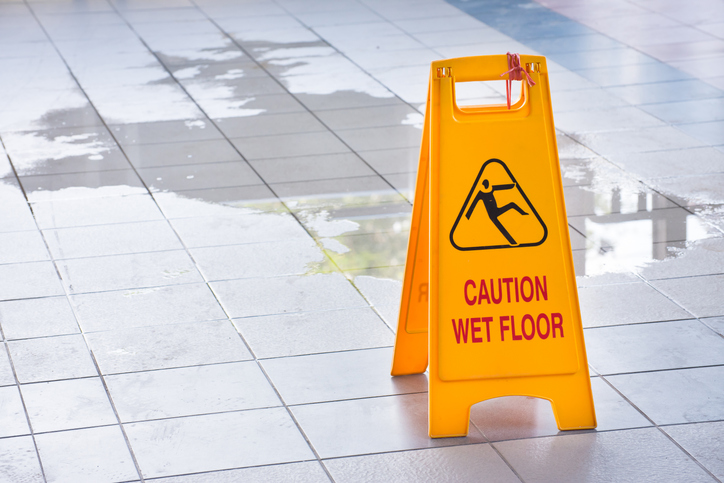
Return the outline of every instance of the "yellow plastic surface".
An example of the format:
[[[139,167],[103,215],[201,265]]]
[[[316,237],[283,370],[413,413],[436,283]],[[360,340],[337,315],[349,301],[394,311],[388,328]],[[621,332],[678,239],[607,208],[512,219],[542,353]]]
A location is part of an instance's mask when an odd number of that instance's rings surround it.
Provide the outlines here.
[[[566,218],[545,57],[521,55],[521,62],[536,83],[529,88],[524,81],[520,100],[508,110],[506,105],[459,108],[455,101],[455,82],[500,80],[499,74],[508,70],[506,55],[441,60],[432,64],[411,231],[392,374],[399,375],[424,372],[429,358],[429,430],[431,438],[467,435],[470,405],[490,398],[512,395],[534,396],[551,400],[559,430],[594,428],[596,424]]]

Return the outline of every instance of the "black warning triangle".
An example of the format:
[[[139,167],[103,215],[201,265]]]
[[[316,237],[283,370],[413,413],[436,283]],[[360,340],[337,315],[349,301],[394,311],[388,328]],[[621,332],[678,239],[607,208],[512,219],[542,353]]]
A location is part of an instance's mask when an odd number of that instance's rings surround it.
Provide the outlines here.
[[[547,237],[547,227],[524,192],[522,188],[504,162],[498,159],[489,159],[482,166],[470,190],[450,232],[450,240],[454,248],[462,251],[536,246],[542,244]]]

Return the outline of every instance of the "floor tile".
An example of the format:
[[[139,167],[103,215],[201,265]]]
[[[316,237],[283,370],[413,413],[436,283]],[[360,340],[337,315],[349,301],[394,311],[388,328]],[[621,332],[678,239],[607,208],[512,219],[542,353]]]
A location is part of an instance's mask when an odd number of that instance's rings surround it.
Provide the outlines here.
[[[349,153],[334,154],[298,157],[294,158],[280,158],[252,161],[251,164],[260,176],[268,183],[278,183],[328,179],[359,176],[368,176],[376,174],[357,155]]]
[[[391,126],[387,127],[379,127],[359,129],[340,130],[336,131],[343,141],[347,143],[353,150],[358,151],[417,147],[420,145],[422,134],[421,129],[414,126]]]
[[[233,318],[267,315],[363,307],[367,305],[363,298],[341,274],[317,274],[305,276],[237,280],[211,283],[211,288],[219,298],[227,313]]]
[[[107,330],[217,320],[225,318],[225,314],[206,284],[188,284],[147,289],[131,289],[119,291],[75,295],[71,296],[71,302],[75,309],[80,325],[86,333]]]
[[[7,340],[41,337],[79,333],[80,331],[71,307],[66,297],[46,297],[4,302],[0,303],[0,324]]]
[[[215,121],[219,129],[230,138],[239,138],[272,135],[319,132],[326,131],[325,127],[315,116],[308,112],[296,112],[292,113],[279,113],[275,114],[263,113],[255,116],[222,118]]]
[[[138,172],[151,191],[168,190],[172,191],[239,186],[262,184],[262,180],[257,176],[248,164],[242,161],[233,162],[201,164],[191,164],[179,166],[147,168],[139,169]]]
[[[258,243],[218,247],[199,248],[190,250],[191,254],[204,277],[210,281],[277,276],[302,275],[313,271],[315,267],[325,261],[324,253],[311,238],[299,238],[287,241]]]
[[[138,478],[138,473],[119,426],[110,426],[97,428],[43,434],[36,436],[38,449],[48,481],[63,482],[93,481],[100,483],[108,483],[134,480]]]
[[[159,220],[164,217],[150,195],[142,195],[88,199],[72,199],[33,203],[33,213],[40,229],[46,229],[137,222]]]
[[[391,266],[405,263],[409,234],[401,231],[399,233],[391,232],[384,233],[356,234],[348,236],[335,237],[334,241],[341,245],[337,251],[331,249],[326,251],[331,259],[343,270]]]
[[[520,396],[512,396],[492,399],[474,405],[471,409],[471,420],[491,442],[497,441],[569,434],[558,430],[551,403],[543,399]],[[591,377],[591,384],[598,427],[595,432],[652,426],[648,420],[604,381],[599,377]]]
[[[667,433],[688,452],[715,476],[720,479],[724,478],[724,459],[718,449],[720,435],[724,429],[724,422],[718,422],[691,424],[685,425],[667,426],[662,429]]]
[[[292,314],[285,314],[237,319],[233,321],[258,358],[279,357],[391,346],[394,342],[393,334],[380,318],[370,308],[361,308]]]
[[[639,153],[624,154],[613,156],[609,158],[618,165],[627,170],[644,178],[652,178],[676,176],[682,176],[681,159],[693,159],[697,162],[687,164],[686,175],[717,173],[724,172],[724,153],[709,147],[702,147],[683,150],[675,150]]]
[[[181,324],[100,332],[87,335],[88,343],[103,374],[112,374],[208,364],[243,361],[253,358],[232,325],[227,321],[215,321],[190,324]]]
[[[27,298],[44,297],[64,294],[63,289],[52,262],[34,262],[30,263],[0,265],[0,300],[7,300]]]
[[[640,268],[639,271],[643,277],[649,280],[665,279],[679,277],[686,277],[724,273],[724,263],[719,254],[724,246],[724,240],[717,238],[711,238],[690,243],[687,250],[675,254],[675,258],[649,264]]]
[[[301,462],[249,468],[203,473],[193,475],[156,479],[153,483],[234,483],[240,481],[292,481],[300,483],[329,483],[329,478],[318,462]]]
[[[724,339],[697,320],[679,321],[597,328],[585,330],[586,344],[589,364],[601,374],[608,374],[649,371],[724,364]]]
[[[111,425],[118,422],[100,378],[89,378],[21,385],[21,389],[30,420],[34,432],[38,433],[107,425]]]
[[[716,145],[724,144],[724,134],[722,134],[724,123],[724,121],[718,120],[720,121],[704,122],[693,122],[690,124],[682,124],[677,126],[677,128],[697,139],[709,144]]]
[[[301,134],[289,134],[241,138],[235,138],[231,140],[246,159],[251,160],[277,158],[283,157],[306,156],[339,153],[349,153],[349,148],[333,134],[328,132],[313,132]]]
[[[369,481],[383,481],[388,480],[402,483],[448,481],[477,481],[483,474],[492,481],[501,482],[516,482],[520,481],[502,459],[488,444],[471,444],[469,445],[399,452],[325,460],[324,463],[336,482],[342,483],[359,481],[361,477]]]
[[[585,111],[580,110],[556,113],[556,127],[567,133],[588,133],[606,131],[615,131],[627,129],[636,129],[665,126],[664,122],[636,107],[620,107]]]
[[[712,276],[681,278],[655,281],[651,283],[659,290],[678,303],[688,311],[698,317],[719,316],[724,315],[724,309],[720,303],[719,296],[724,288],[724,275],[714,275]]]
[[[337,109],[333,110],[319,111],[317,115],[329,128],[335,131],[349,129],[370,128],[384,126],[395,126],[415,122],[422,123],[423,119],[422,114],[402,102],[396,105],[368,107],[351,109]]]
[[[255,361],[237,363],[221,364],[106,376],[108,387],[121,421],[125,423],[137,421],[269,407],[281,406],[279,399]]]
[[[167,121],[131,124],[121,124],[108,126],[118,143],[123,146],[139,144],[149,144],[175,142],[186,142],[219,139],[223,137],[209,120],[197,120],[193,121]]]
[[[164,166],[175,166],[191,164],[200,164],[236,161],[243,159],[226,140],[216,139],[212,140],[136,145],[130,145],[123,149],[133,166],[137,168],[148,168]]]
[[[277,241],[291,239],[306,239],[308,235],[292,216],[287,214],[265,213],[252,213],[250,214],[228,215],[198,218],[176,219],[171,222],[174,228],[186,246],[191,248]]]
[[[641,283],[622,284],[580,287],[578,291],[582,319],[584,327],[595,327],[691,318],[691,314],[647,284]],[[613,299],[616,303],[612,304]]]
[[[702,320],[705,324],[712,328],[720,334],[724,336],[724,317],[717,317],[713,318],[708,318]]]
[[[693,138],[672,127],[667,126],[633,130],[602,133],[588,133],[574,134],[574,138],[600,155],[607,156],[616,154],[681,149],[704,146],[704,143]]]
[[[27,176],[20,178],[30,202],[67,199],[100,198],[110,196],[120,196],[138,194],[146,194],[147,190],[143,186],[137,174],[131,170],[117,170],[92,173],[77,173],[57,175]]]
[[[327,458],[405,450],[449,446],[483,442],[485,438],[471,425],[468,437],[431,439],[427,434],[427,394],[411,394],[404,395],[295,406],[291,409],[298,422],[320,457]]]
[[[714,98],[723,96],[721,91],[699,80],[684,80],[680,81],[661,82],[642,84],[608,88],[607,90],[617,96],[622,98],[635,105],[644,104],[651,104],[661,102],[691,100],[701,98]]]
[[[713,98],[715,99],[694,100],[646,105],[640,108],[645,111],[668,123],[674,124],[693,123],[698,123],[710,121],[719,121],[724,120],[724,115],[720,114],[724,109],[724,99],[720,98]]]
[[[0,179],[0,201],[5,208],[0,213],[0,232],[7,232],[33,230],[37,229],[35,221],[17,181],[13,178]]]
[[[271,187],[278,196],[285,201],[297,202],[296,206],[304,205],[308,207],[333,204],[338,205],[347,204],[351,205],[358,204],[374,204],[384,201],[404,202],[404,200],[390,185],[386,180],[379,176],[363,176],[365,177],[342,178],[330,180],[325,180],[272,184]]]
[[[64,260],[57,262],[58,269],[69,293],[74,294],[103,291],[146,288],[199,282],[203,281],[188,255],[183,251],[165,251],[167,252],[146,253],[93,258]]]
[[[281,408],[264,409],[127,424],[126,430],[144,476],[148,478],[260,465],[309,460],[315,457],[286,410]]]
[[[25,435],[30,434],[30,430],[20,394],[16,386],[0,387],[0,418],[3,422],[3,425],[0,429],[0,437],[5,437]]]
[[[416,171],[419,163],[419,150],[416,146],[409,148],[403,148],[368,151],[361,151],[357,153],[363,159],[376,171],[381,174],[402,173],[406,173]]]
[[[262,365],[287,405],[291,405],[359,398],[392,395],[427,391],[427,378],[423,375],[417,375],[394,377],[389,376],[393,351],[387,348],[358,351],[353,351],[296,357],[289,357],[265,360]]]
[[[709,482],[713,480],[705,472],[655,428],[589,434],[581,434],[504,442],[496,444],[496,448],[526,482],[556,481],[561,482],[602,482],[607,481],[630,482],[663,480],[681,482]]]
[[[15,385],[16,383],[14,372],[10,362],[9,356],[6,348],[3,347],[0,351],[0,386],[6,386]]]
[[[90,257],[96,257],[137,253],[175,250],[183,248],[176,235],[166,221],[149,221],[145,222],[65,228],[45,230],[43,234],[52,255],[55,260]]]
[[[246,214],[258,212],[283,212],[287,210],[266,185],[256,185],[252,186],[224,188],[215,188],[199,190],[189,190],[176,193],[164,192],[154,193],[154,198],[168,219],[179,218],[187,218],[231,214]]]
[[[65,335],[61,336],[14,341],[8,342],[9,351],[20,383],[27,383],[67,379],[98,375],[82,335]]]
[[[42,472],[33,440],[31,436],[24,436],[22,437],[0,439],[0,476],[7,481],[14,481],[32,483],[41,483],[46,481]]]
[[[724,387],[721,383],[724,367],[719,366],[624,375],[610,376],[606,378],[635,405],[658,425],[722,420],[723,416]]]
[[[0,264],[4,264],[34,262],[42,261],[51,259],[39,230],[31,231],[0,233],[0,246],[4,247],[0,253]]]

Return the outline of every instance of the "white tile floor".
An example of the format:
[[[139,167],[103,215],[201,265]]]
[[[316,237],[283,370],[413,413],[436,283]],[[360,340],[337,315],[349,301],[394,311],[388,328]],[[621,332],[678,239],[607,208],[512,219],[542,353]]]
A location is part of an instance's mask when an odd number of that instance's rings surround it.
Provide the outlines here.
[[[385,481],[684,482],[724,481],[721,434],[724,417],[724,189],[724,8],[719,0],[672,1],[478,0],[0,0],[0,482],[116,482],[201,483],[242,481],[359,482]],[[509,51],[547,55],[561,162],[599,428],[559,434],[548,401],[522,397],[497,398],[473,406],[469,437],[434,440],[427,438],[427,376],[389,377],[430,61],[446,57],[505,53]],[[499,103],[505,98],[502,82],[459,87],[460,103]]]

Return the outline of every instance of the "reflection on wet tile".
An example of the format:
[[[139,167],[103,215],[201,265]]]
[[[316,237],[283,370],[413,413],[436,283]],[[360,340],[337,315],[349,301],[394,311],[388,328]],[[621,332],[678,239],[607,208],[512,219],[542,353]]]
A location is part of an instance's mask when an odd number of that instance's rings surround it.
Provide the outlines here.
[[[138,474],[119,426],[104,427],[60,432],[36,435],[36,440],[46,477],[51,481],[126,481],[138,478]]]
[[[684,206],[703,204],[721,204],[724,200],[720,188],[721,184],[724,180],[724,174],[720,173],[712,174],[684,176],[657,179],[651,183],[654,188],[662,192]]]
[[[148,478],[198,472],[314,459],[313,454],[285,409],[272,408],[255,410],[127,424],[126,429],[131,445],[134,449],[143,475]]]
[[[393,334],[370,308],[354,308],[352,309],[338,310],[244,318],[232,320],[258,358],[278,357],[391,346],[394,342]]]
[[[393,481],[401,483],[415,483],[425,481],[477,481],[483,474],[492,481],[507,483],[519,482],[519,480],[506,464],[490,446],[485,444],[471,444],[469,445],[398,452],[373,455],[325,460],[325,464],[336,482],[345,483],[358,481],[361,474],[369,481]]]
[[[663,430],[668,434],[698,461],[702,464],[718,478],[720,479],[724,478],[724,460],[718,450],[719,444],[720,436],[724,430],[724,422],[719,422],[705,423],[671,426],[664,427]]]
[[[0,429],[0,437],[6,437],[24,435],[30,434],[30,430],[19,391],[16,386],[0,387],[0,417],[3,421],[3,425]]]
[[[25,383],[66,379],[90,376],[96,376],[97,372],[92,361],[84,340],[81,335],[64,335],[62,336],[13,341],[8,342],[9,351],[19,382]]]
[[[141,253],[81,259],[70,259],[57,262],[57,266],[68,292],[73,294],[102,291],[146,288],[199,282],[203,280],[189,257],[184,251],[168,251],[164,252]]]
[[[179,324],[99,332],[86,335],[88,342],[103,374],[109,374],[142,371],[208,364],[243,361],[253,359],[229,321],[213,321],[188,324]]]
[[[114,424],[117,420],[101,380],[95,377],[90,378],[31,384],[26,384],[21,386],[25,403],[34,432],[46,432]]]
[[[556,422],[551,403],[544,399],[520,396],[511,396],[492,399],[474,405],[471,409],[471,418],[473,422],[491,442],[572,433],[559,431]],[[605,431],[650,426],[651,423],[604,381],[598,377],[592,377],[591,383],[597,422],[597,431]]]
[[[712,381],[721,381],[724,376],[724,366],[699,368],[610,376],[606,378],[635,405],[658,425],[721,420],[724,416],[724,386],[716,383],[712,385]]]
[[[346,270],[401,265],[405,263],[409,234],[401,231],[397,233],[392,231],[380,233],[358,234],[334,238],[340,245],[330,245],[326,252],[339,267]]]
[[[165,166],[175,166],[191,164],[228,162],[226,161],[242,161],[241,157],[227,140],[213,140],[135,145],[131,145],[124,148],[126,154],[135,168],[147,168]]]
[[[323,263],[325,259],[323,252],[311,238],[299,238],[285,241],[247,244],[218,247],[199,248],[190,250],[191,255],[194,259],[205,279],[209,281],[276,276],[302,275],[315,269],[317,265]]]
[[[85,333],[98,331],[171,324],[217,320],[225,318],[225,314],[206,284],[184,284],[180,285],[142,289],[132,288],[127,290],[73,295],[70,298],[78,318],[80,325]]]
[[[27,437],[7,438],[0,439],[0,476],[9,481],[21,481],[31,483],[40,483],[45,481],[39,462],[32,437],[26,436]]]
[[[635,283],[622,283],[610,285],[585,286],[579,287],[578,292],[582,319],[584,327],[595,327],[691,318],[691,314],[647,284],[639,282]]]
[[[412,449],[416,449],[477,443],[485,441],[482,435],[473,425],[469,429],[469,436],[462,438],[449,438],[431,439],[427,433],[427,394],[409,394],[401,395],[297,406],[291,408],[292,412],[319,455],[323,458],[327,458]],[[346,431],[340,432],[339,427],[344,427]]]
[[[351,351],[289,358],[269,359],[261,363],[286,404],[291,405],[338,400],[421,392],[427,392],[427,378],[423,375],[416,375],[393,377],[389,375],[392,353],[390,348],[357,351]]]
[[[279,399],[256,363],[248,362],[212,365],[108,376],[106,380],[117,411],[122,422],[130,422],[147,420],[277,406],[281,406]]]
[[[365,301],[346,279],[339,273],[259,279],[246,279],[210,283],[211,288],[219,298],[227,313],[234,318],[278,314],[328,310],[346,308],[363,307],[367,305]]]
[[[258,467],[210,472],[192,475],[157,479],[154,483],[234,483],[240,481],[293,481],[299,483],[328,483],[330,479],[317,461],[307,462],[280,464]]]
[[[279,183],[341,178],[345,177],[368,176],[376,174],[358,156],[352,153],[344,153],[340,154],[328,154],[287,158],[265,159],[251,162],[252,166],[267,183]]]
[[[677,481],[708,482],[712,479],[694,462],[655,428],[634,430],[570,435],[555,437],[538,438],[497,443],[496,447],[507,461],[512,465],[525,481],[594,482],[616,481],[629,482],[666,480],[676,474]]]
[[[60,295],[64,294],[57,272],[51,262],[35,262],[18,264],[0,265],[0,300],[7,300]]]
[[[589,329],[585,331],[586,345],[589,364],[601,374],[608,374],[649,371],[724,364],[724,339],[697,320],[684,320],[686,321],[666,322]]]
[[[6,340],[42,337],[78,333],[79,329],[75,317],[66,297],[48,297],[2,302],[0,304],[0,323]]]
[[[705,276],[662,280],[653,281],[652,285],[678,303],[697,317],[707,317],[724,315],[724,309],[720,301],[720,296],[724,288],[724,275]]]

